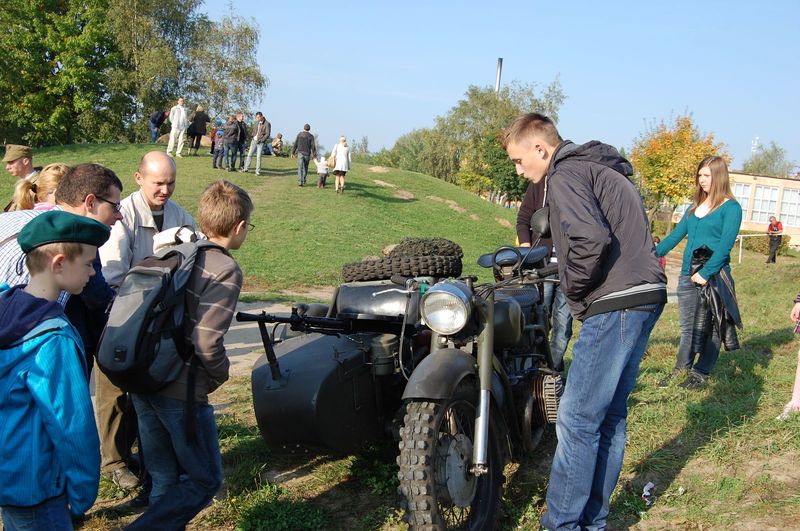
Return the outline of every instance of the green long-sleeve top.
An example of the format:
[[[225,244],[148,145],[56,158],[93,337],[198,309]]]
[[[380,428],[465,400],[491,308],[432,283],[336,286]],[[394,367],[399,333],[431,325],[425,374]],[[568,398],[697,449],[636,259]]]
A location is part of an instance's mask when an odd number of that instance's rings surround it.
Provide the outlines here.
[[[740,205],[735,199],[730,199],[700,219],[688,210],[675,228],[656,248],[656,254],[660,257],[665,255],[679,243],[683,238],[688,236],[687,244],[684,251],[681,271],[681,275],[689,275],[693,250],[705,245],[713,251],[712,255],[705,265],[698,271],[705,280],[709,278],[730,262],[730,252],[735,242],[740,227],[742,216],[742,210]]]

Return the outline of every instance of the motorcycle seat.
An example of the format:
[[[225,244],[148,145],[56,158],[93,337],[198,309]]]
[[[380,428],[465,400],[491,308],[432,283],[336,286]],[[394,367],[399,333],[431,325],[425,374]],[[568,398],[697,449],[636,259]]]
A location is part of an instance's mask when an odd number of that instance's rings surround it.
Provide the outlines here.
[[[547,246],[538,246],[532,249],[528,247],[518,247],[517,249],[524,260],[522,265],[523,269],[528,269],[544,265],[544,261],[550,252]],[[502,267],[513,266],[519,257],[512,251],[507,249],[500,252],[496,259],[498,266]],[[492,259],[495,253],[489,253],[480,256],[477,261],[478,265],[484,268],[488,268],[492,267]]]

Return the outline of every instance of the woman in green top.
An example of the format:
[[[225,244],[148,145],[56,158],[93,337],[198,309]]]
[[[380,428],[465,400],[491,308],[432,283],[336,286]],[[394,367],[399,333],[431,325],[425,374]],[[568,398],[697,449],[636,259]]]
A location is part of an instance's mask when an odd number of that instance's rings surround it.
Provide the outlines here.
[[[708,377],[718,358],[720,347],[720,339],[716,329],[707,337],[702,352],[691,352],[694,317],[701,286],[705,285],[709,278],[724,268],[729,272],[730,253],[738,233],[742,216],[741,206],[735,199],[731,190],[726,162],[719,156],[710,156],[703,159],[699,165],[695,178],[696,188],[692,204],[676,227],[656,248],[657,257],[664,256],[687,236],[677,293],[679,306],[681,335],[675,367],[669,377],[659,383],[665,387],[670,380],[689,370],[686,380],[679,386],[694,389],[704,387]],[[692,275],[690,269],[693,251],[705,245],[712,250],[712,255],[702,268]]]

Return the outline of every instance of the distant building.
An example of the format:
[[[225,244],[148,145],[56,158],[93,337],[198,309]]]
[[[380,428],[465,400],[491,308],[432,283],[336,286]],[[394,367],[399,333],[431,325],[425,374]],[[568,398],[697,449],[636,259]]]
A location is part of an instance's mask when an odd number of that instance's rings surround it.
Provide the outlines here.
[[[730,176],[732,190],[737,200],[742,206],[743,212],[741,230],[746,231],[761,231],[765,232],[771,215],[775,215],[781,222],[784,228],[784,233],[791,237],[790,246],[795,247],[800,247],[800,179],[755,175],[731,171]],[[688,207],[689,203],[677,206],[672,217],[674,224],[679,221]]]

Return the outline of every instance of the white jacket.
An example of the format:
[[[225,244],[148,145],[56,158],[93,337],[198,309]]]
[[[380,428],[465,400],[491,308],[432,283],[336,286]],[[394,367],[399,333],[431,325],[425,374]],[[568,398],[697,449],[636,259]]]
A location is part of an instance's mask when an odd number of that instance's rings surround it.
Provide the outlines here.
[[[188,119],[185,107],[177,104],[171,108],[169,115],[169,120],[171,124],[171,129],[178,129],[182,130],[188,128]]]
[[[112,228],[109,240],[99,250],[104,276],[109,285],[116,287],[120,285],[124,276],[134,264],[153,254],[154,244],[153,238],[158,232],[152,213],[140,191],[136,191],[122,201],[121,215],[122,219],[116,222]],[[164,206],[163,230],[187,225],[195,229],[195,222],[191,215],[176,203],[170,200]]]
[[[349,147],[338,142],[331,152],[335,154],[335,166],[332,171],[349,171],[351,167],[351,151]]]

